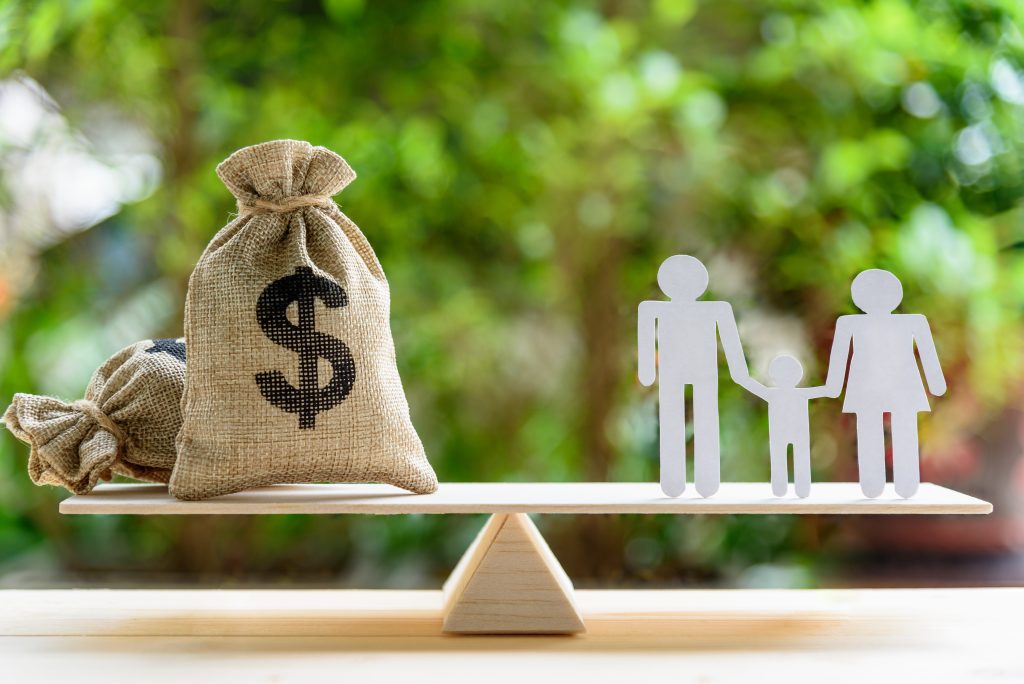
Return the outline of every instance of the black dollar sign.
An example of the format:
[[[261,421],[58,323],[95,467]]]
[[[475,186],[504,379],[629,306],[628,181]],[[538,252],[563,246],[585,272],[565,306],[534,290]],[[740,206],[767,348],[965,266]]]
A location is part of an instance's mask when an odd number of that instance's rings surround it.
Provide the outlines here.
[[[287,412],[299,414],[299,429],[314,429],[316,415],[337,405],[347,397],[353,386],[355,378],[355,365],[350,349],[340,340],[315,330],[315,299],[319,297],[328,308],[339,308],[347,305],[347,294],[338,284],[327,278],[315,274],[310,267],[296,267],[295,273],[273,282],[264,289],[257,301],[257,319],[262,329],[270,340],[299,354],[299,388],[293,387],[279,370],[256,373],[255,379],[264,398],[275,406]],[[333,375],[327,385],[320,389],[318,378],[318,360],[321,356],[332,365]],[[298,304],[298,326],[292,325],[285,312],[293,300]]]
[[[186,360],[186,350],[185,343],[173,338],[153,339],[154,345],[144,351],[149,354],[166,353],[184,363]]]

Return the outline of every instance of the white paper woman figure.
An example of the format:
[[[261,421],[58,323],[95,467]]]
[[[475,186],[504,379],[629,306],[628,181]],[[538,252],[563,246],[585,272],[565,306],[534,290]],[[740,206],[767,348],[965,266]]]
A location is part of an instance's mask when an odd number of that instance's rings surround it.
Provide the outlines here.
[[[917,413],[931,411],[914,352],[916,344],[928,389],[935,397],[945,394],[946,386],[927,319],[919,314],[893,314],[903,297],[901,282],[891,272],[877,269],[862,271],[852,282],[851,292],[854,303],[865,314],[842,316],[837,321],[826,383],[830,396],[838,397],[846,382],[843,412],[856,414],[859,474],[861,487],[865,497],[874,498],[882,493],[886,481],[884,452],[883,414],[889,413],[893,460],[893,478],[897,494],[905,498],[915,495],[920,481]],[[848,379],[847,364],[853,344]]]
[[[659,379],[660,465],[661,488],[666,495],[676,497],[683,493],[686,485],[685,386],[692,385],[693,422],[694,476],[697,492],[705,497],[713,495],[720,485],[720,446],[718,400],[718,340],[720,336],[731,376],[737,382],[748,377],[747,367],[731,306],[725,301],[697,301],[708,286],[708,272],[700,261],[689,255],[675,255],[667,259],[658,270],[658,286],[672,301],[645,301],[640,304],[638,327],[639,377],[642,384],[649,386]]]

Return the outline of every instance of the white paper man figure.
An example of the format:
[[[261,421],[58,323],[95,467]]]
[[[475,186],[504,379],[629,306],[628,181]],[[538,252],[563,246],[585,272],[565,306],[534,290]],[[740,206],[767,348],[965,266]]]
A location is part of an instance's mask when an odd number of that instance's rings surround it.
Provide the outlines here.
[[[793,446],[793,463],[795,490],[798,497],[805,498],[810,494],[811,479],[808,404],[809,400],[827,396],[827,387],[796,387],[803,375],[803,367],[797,359],[788,355],[779,355],[773,359],[769,366],[768,373],[775,387],[767,387],[752,378],[739,383],[767,402],[769,414],[769,438],[772,490],[775,496],[784,496],[788,488],[788,475],[787,454],[789,447]]]
[[[865,314],[842,316],[837,321],[826,383],[830,396],[837,397],[846,383],[843,412],[856,414],[858,458],[861,489],[866,497],[875,498],[883,492],[886,478],[884,452],[883,414],[889,413],[893,460],[893,478],[897,494],[905,498],[915,495],[920,481],[917,413],[931,411],[914,350],[916,344],[928,389],[935,397],[945,394],[946,385],[927,320],[923,315],[893,314],[903,295],[901,282],[889,271],[873,269],[861,272],[852,282],[851,292],[854,303]]]
[[[666,495],[675,497],[683,493],[686,485],[685,386],[692,386],[694,473],[696,489],[704,498],[713,495],[720,485],[720,446],[718,400],[718,340],[720,336],[732,379],[736,382],[749,376],[731,306],[726,302],[696,300],[708,287],[708,273],[703,264],[691,255],[677,255],[668,258],[660,267],[657,278],[659,287],[672,301],[645,301],[640,304],[638,328],[639,380],[647,387],[659,379],[660,469],[661,488]]]

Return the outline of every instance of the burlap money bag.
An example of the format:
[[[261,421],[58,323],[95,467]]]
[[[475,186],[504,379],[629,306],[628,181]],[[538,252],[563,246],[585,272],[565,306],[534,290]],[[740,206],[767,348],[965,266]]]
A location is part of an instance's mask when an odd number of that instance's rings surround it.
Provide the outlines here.
[[[185,337],[189,350],[183,406],[183,426],[178,438],[178,458],[169,491],[179,499],[196,500],[269,484],[305,482],[384,482],[419,493],[433,492],[438,484],[413,425],[397,369],[390,325],[390,294],[383,270],[362,232],[330,199],[356,177],[343,158],[324,148],[297,141],[280,140],[240,149],[217,167],[217,173],[238,200],[239,214],[212,239],[191,276],[185,310]]]
[[[156,482],[168,482],[175,460],[175,439],[182,423],[180,404],[185,376],[185,347],[183,339],[143,340],[117,352],[94,373],[81,400],[67,402],[47,396],[16,394],[4,415],[4,423],[14,435],[31,446],[27,470],[34,484],[61,486],[77,494],[87,493],[101,480],[109,480],[114,473]]]

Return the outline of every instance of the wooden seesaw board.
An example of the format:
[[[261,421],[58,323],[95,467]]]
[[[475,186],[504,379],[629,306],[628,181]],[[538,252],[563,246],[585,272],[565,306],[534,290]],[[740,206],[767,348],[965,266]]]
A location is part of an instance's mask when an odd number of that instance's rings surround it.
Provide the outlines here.
[[[492,514],[489,520],[444,585],[443,630],[458,633],[574,633],[586,630],[571,582],[527,514],[988,514],[993,508],[988,502],[927,482],[912,499],[900,499],[888,485],[881,498],[865,499],[857,483],[815,483],[808,498],[774,498],[767,483],[723,483],[716,496],[704,499],[691,490],[677,498],[665,497],[656,483],[443,483],[434,494],[417,495],[383,484],[308,484],[265,487],[197,502],[184,502],[173,499],[161,485],[104,484],[87,495],[74,495],[59,504],[64,514],[171,515],[360,514]]]
[[[808,498],[773,498],[768,483],[723,483],[714,497],[702,498],[690,489],[679,498],[665,497],[657,483],[442,483],[436,493],[421,496],[384,484],[318,484],[276,485],[194,502],[180,502],[169,495],[163,485],[103,484],[87,495],[72,496],[60,503],[61,514],[181,515],[186,514],[488,514],[511,513],[558,514],[988,514],[993,509],[990,503],[935,484],[923,483],[916,497],[902,500],[889,486],[880,498],[864,499],[857,482],[815,482]]]

